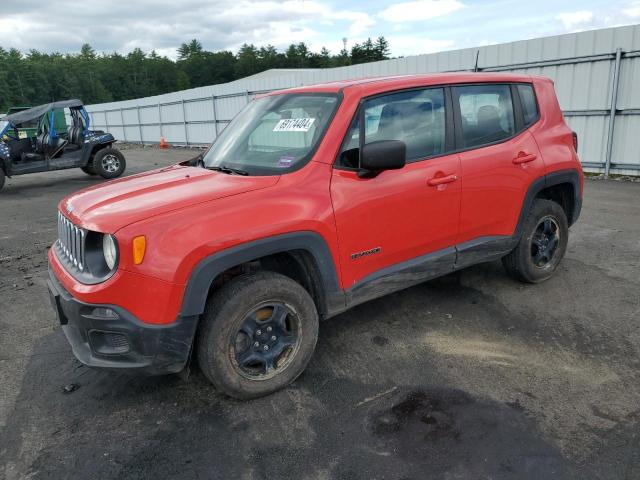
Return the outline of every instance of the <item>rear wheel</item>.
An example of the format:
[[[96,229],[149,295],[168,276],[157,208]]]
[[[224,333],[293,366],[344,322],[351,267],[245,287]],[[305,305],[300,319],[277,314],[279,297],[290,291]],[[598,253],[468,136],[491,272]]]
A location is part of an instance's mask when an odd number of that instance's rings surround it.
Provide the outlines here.
[[[93,168],[97,174],[107,179],[115,178],[121,175],[124,171],[126,167],[126,161],[124,155],[117,149],[109,147],[101,150],[96,153],[93,160]]]
[[[559,204],[550,200],[536,199],[533,204],[529,214],[523,226],[523,232],[519,242],[513,251],[503,258],[503,264],[510,275],[522,281],[530,283],[539,283],[551,277],[565,254],[568,240],[568,223],[565,212]]]
[[[302,286],[288,277],[272,272],[261,272],[237,277],[221,288],[209,301],[203,319],[202,328],[198,337],[197,351],[199,364],[204,374],[219,390],[232,397],[240,399],[250,399],[270,394],[292,383],[305,369],[315,348],[318,331],[318,315],[312,298]]]
[[[85,167],[81,167],[81,169],[85,174],[90,175],[92,176],[97,175],[93,166],[93,160],[91,160]]]
[[[5,174],[1,167],[0,169],[0,191],[3,187],[5,182]]]

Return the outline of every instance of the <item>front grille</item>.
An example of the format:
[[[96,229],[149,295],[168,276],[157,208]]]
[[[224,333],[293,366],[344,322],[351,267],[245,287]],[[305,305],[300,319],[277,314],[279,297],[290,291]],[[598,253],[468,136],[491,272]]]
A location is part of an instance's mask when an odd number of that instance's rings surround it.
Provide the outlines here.
[[[86,235],[86,230],[76,226],[58,211],[58,239],[60,250],[69,262],[77,269],[82,272],[85,268],[84,261],[84,255]]]

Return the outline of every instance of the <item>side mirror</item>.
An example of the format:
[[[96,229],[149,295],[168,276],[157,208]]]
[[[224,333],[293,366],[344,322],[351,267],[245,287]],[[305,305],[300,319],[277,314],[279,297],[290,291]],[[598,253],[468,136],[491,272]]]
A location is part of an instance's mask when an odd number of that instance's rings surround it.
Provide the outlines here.
[[[359,176],[364,177],[371,176],[385,170],[400,169],[404,167],[406,163],[406,143],[396,140],[384,140],[377,141],[367,144],[363,147],[361,159],[361,169]]]

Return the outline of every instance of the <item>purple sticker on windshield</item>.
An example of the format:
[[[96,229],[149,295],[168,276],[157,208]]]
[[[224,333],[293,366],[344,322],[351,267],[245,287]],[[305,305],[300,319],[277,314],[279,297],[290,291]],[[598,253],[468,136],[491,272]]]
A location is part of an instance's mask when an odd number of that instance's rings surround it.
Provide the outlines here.
[[[279,160],[277,166],[279,168],[287,168],[291,166],[295,160],[295,157],[289,156],[281,156]]]

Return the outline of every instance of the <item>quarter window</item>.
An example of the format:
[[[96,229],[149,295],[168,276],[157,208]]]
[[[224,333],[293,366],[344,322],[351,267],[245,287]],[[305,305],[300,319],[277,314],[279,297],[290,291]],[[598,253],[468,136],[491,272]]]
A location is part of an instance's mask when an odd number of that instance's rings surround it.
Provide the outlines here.
[[[458,99],[461,118],[461,134],[464,147],[470,147],[493,143],[511,137],[515,132],[513,106],[509,85],[479,85],[454,87],[454,99]]]
[[[537,120],[538,116],[538,112],[535,94],[531,85],[521,85],[517,85],[518,92],[521,100],[524,118],[524,122],[525,126],[529,126]]]
[[[383,140],[399,140],[405,142],[407,149],[407,162],[414,161],[445,153],[445,127],[444,92],[442,88],[427,89],[395,93],[374,98],[366,101],[364,105],[365,144]],[[338,162],[339,165],[353,168],[358,168],[360,133],[360,113],[354,120],[345,139]]]

